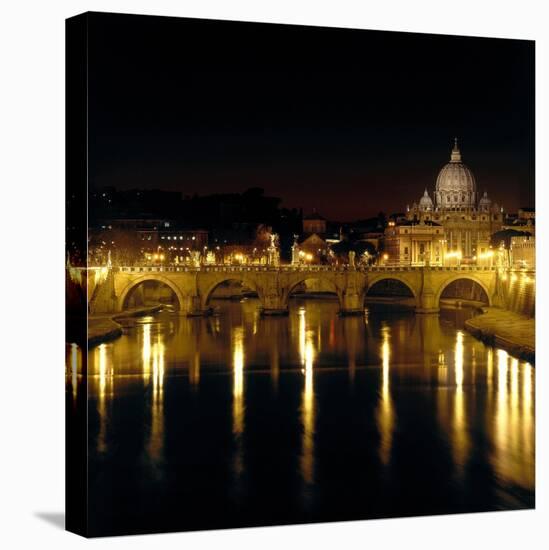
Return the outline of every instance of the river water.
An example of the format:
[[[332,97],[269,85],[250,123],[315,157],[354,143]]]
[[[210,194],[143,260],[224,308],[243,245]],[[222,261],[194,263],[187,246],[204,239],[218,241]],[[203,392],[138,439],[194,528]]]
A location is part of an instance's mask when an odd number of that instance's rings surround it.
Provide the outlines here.
[[[338,301],[292,299],[288,317],[260,318],[256,299],[242,302],[216,301],[219,314],[206,318],[184,318],[168,312],[125,321],[124,336],[91,349],[88,362],[88,394],[90,533],[97,535],[419,515],[530,508],[534,506],[534,367],[499,350],[484,345],[463,330],[463,321],[474,313],[468,309],[444,310],[436,316],[369,308],[363,317],[338,317]],[[70,403],[82,403],[81,350],[75,345],[67,346],[67,397]]]

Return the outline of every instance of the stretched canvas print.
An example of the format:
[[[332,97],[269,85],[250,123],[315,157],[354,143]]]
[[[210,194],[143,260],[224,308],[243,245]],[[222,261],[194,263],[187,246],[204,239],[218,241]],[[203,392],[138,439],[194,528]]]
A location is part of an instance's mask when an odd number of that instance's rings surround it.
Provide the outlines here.
[[[88,13],[66,20],[67,117],[66,398],[67,528],[85,537],[522,509],[535,507],[535,328],[534,45],[532,41],[96,13]]]

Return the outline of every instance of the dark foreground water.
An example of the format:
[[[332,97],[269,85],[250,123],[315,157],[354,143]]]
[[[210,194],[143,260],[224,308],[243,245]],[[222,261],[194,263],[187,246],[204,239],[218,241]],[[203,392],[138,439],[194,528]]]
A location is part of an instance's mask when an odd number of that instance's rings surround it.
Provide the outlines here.
[[[153,317],[129,320],[122,338],[90,350],[88,373],[90,532],[95,535],[194,529],[528,508],[534,507],[534,367],[509,356],[505,351],[487,347],[462,330],[463,320],[472,314],[469,310],[447,310],[437,316],[369,310],[364,317],[339,318],[337,301],[292,300],[289,318],[260,318],[254,299],[242,303],[218,302],[219,316],[189,319],[165,312]],[[82,358],[77,346],[68,346],[67,399],[77,400],[81,378],[73,371]]]

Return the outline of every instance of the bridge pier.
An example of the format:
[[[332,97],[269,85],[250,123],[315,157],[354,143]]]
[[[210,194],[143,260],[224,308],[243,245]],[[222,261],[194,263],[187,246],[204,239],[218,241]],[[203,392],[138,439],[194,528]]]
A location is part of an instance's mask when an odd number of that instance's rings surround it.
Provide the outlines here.
[[[344,293],[340,300],[340,309],[339,314],[343,316],[362,315],[364,314],[365,307],[364,306],[364,296],[361,294],[352,292],[354,293]]]
[[[184,304],[181,304],[182,308],[182,313],[189,317],[203,316],[210,315],[213,311],[211,307],[203,306],[201,297],[198,295],[186,295],[185,298]]]
[[[419,298],[419,304],[415,307],[415,312],[419,314],[435,314],[439,313],[440,309],[438,304],[436,301],[436,297],[433,291],[429,290],[424,290],[421,294]]]
[[[338,293],[340,304],[340,315],[344,316],[359,315],[363,315],[365,310],[364,303],[364,285],[360,278],[360,275],[354,270],[346,274],[346,283],[344,289]]]
[[[280,291],[275,292],[273,291],[268,294],[258,293],[260,300],[261,306],[260,310],[262,315],[271,316],[279,316],[288,314],[288,304],[283,295]]]
[[[354,273],[349,275],[347,289],[339,293],[339,314],[344,316],[351,315],[364,315],[364,293],[356,278],[356,273]]]

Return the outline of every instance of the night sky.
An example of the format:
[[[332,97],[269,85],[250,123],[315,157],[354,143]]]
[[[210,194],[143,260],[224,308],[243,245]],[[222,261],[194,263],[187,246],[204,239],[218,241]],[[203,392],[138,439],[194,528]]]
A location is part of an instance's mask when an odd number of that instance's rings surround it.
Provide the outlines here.
[[[449,159],[454,136],[458,136],[464,162],[473,170],[479,189],[510,211],[534,204],[534,43],[525,41],[456,37],[155,17],[92,14],[89,23],[89,172],[91,186],[177,190],[185,195],[240,192],[250,187],[263,187],[266,194],[283,198],[283,206],[315,209],[329,219],[347,221],[404,210],[407,204],[419,199],[425,187],[432,193],[438,172]]]

